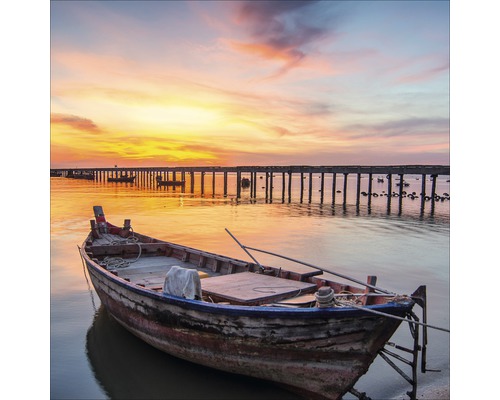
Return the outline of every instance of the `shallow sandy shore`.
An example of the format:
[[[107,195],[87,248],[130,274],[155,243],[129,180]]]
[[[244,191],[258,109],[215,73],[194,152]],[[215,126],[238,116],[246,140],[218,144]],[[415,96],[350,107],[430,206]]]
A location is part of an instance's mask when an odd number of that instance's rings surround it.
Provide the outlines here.
[[[423,386],[418,388],[417,393],[417,400],[450,400],[450,387],[449,382],[441,382]],[[393,400],[408,400],[408,396],[404,393],[392,399]]]
[[[441,386],[437,387],[431,387],[425,388],[418,392],[417,398],[424,400],[446,400],[450,399],[450,390],[449,386]]]

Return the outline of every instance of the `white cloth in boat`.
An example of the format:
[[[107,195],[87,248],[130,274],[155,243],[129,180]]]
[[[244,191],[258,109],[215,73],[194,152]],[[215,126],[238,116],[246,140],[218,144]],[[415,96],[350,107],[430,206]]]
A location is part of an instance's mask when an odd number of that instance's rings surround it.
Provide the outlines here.
[[[201,299],[202,295],[200,278],[196,270],[183,268],[179,266],[172,266],[167,274],[164,282],[163,291],[168,294],[189,299]]]

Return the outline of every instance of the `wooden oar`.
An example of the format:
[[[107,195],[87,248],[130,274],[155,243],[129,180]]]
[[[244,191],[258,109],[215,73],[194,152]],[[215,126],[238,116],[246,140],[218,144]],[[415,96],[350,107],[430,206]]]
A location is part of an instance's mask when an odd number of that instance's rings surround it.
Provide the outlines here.
[[[236,242],[247,254],[248,256],[252,258],[252,260],[262,269],[260,270],[265,270],[265,268],[255,259],[251,253],[246,250],[246,246],[242,245],[234,235],[226,228],[225,229],[226,231]]]
[[[225,229],[228,233],[248,255],[263,269],[265,269],[256,260],[251,254],[248,250],[251,250],[271,255],[285,259],[294,262],[313,268],[317,269],[322,271],[362,285],[378,291],[384,293],[392,295],[396,295],[396,293],[389,291],[348,276],[328,270],[312,264],[295,259],[275,253],[264,250],[242,245],[226,227]]]

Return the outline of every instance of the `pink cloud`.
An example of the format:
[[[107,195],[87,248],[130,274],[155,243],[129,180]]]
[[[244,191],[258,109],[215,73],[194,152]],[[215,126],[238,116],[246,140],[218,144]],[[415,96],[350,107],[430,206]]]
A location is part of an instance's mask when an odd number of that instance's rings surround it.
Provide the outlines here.
[[[99,127],[91,120],[73,115],[53,113],[51,116],[51,124],[56,124],[65,125],[81,131],[92,133],[100,133],[101,131]]]

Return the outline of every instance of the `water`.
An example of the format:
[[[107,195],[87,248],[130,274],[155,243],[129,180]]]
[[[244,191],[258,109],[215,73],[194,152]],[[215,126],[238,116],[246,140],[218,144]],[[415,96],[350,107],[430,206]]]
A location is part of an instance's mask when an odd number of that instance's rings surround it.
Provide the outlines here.
[[[388,197],[362,198],[356,206],[355,181],[348,180],[347,202],[343,204],[343,193],[336,194],[335,206],[331,204],[331,184],[325,188],[323,205],[315,181],[311,203],[305,190],[302,204],[295,181],[291,201],[282,198],[280,180],[276,179],[272,202],[265,200],[264,189],[258,188],[258,199],[250,199],[248,191],[243,191],[241,200],[236,199],[234,185],[230,185],[228,196],[224,198],[218,185],[214,195],[207,180],[204,197],[196,187],[193,193],[183,194],[178,190],[159,190],[121,183],[111,184],[51,177],[51,254],[51,363],[51,399],[161,398],[172,399],[294,399],[292,394],[269,383],[215,371],[175,359],[148,346],[117,325],[100,305],[99,299],[87,280],[77,248],[88,234],[93,205],[102,205],[108,220],[118,224],[130,217],[134,231],[208,251],[244,259],[249,259],[223,229],[227,228],[244,244],[279,253],[365,280],[367,275],[378,275],[377,285],[399,293],[411,294],[420,284],[426,284],[428,295],[428,323],[449,329],[450,302],[449,297],[450,258],[449,201],[426,202],[422,211],[419,200],[393,198],[388,206]],[[382,360],[378,359],[355,387],[376,399],[396,398],[409,389],[408,384]],[[420,385],[449,382],[449,333],[429,329],[428,368],[443,370],[419,375]],[[406,344],[408,327],[403,324],[393,338],[395,342]],[[421,184],[417,177],[404,177],[411,185],[406,191],[420,193]],[[265,255],[255,254],[262,264],[283,265],[280,261]],[[449,182],[439,176],[438,193],[449,192]],[[379,193],[387,188],[374,182],[373,189]],[[336,189],[343,189],[342,181],[338,180]]]

